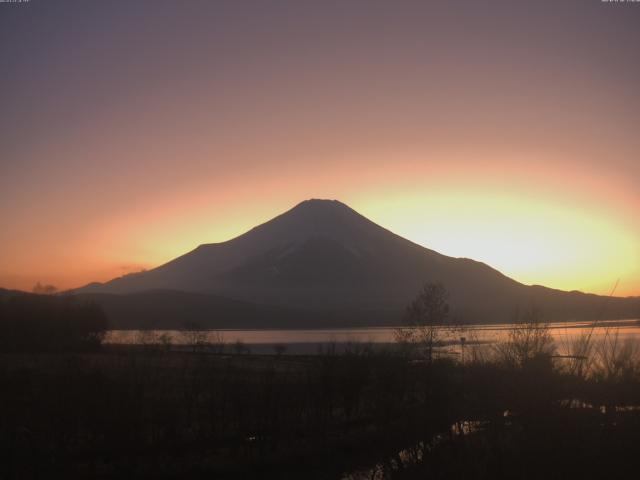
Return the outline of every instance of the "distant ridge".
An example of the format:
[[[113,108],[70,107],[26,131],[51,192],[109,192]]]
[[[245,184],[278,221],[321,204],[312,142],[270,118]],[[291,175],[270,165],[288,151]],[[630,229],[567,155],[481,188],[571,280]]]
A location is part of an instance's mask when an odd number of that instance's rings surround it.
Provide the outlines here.
[[[339,312],[372,312],[370,325],[396,323],[406,305],[425,281],[441,281],[450,292],[454,315],[462,321],[495,323],[512,320],[515,310],[535,305],[545,313],[548,320],[569,320],[592,319],[606,299],[609,318],[632,318],[640,313],[639,299],[608,298],[577,292],[566,292],[538,286],[526,286],[511,279],[485,264],[470,259],[449,257],[411,242],[374,223],[339,201],[311,199],[229,241],[202,245],[190,252],[152,270],[129,275],[101,284],[90,284],[74,292],[78,294],[137,294],[150,291],[180,292],[221,297],[251,304],[306,311],[299,320],[300,326],[322,323],[322,318],[308,313],[312,311]]]

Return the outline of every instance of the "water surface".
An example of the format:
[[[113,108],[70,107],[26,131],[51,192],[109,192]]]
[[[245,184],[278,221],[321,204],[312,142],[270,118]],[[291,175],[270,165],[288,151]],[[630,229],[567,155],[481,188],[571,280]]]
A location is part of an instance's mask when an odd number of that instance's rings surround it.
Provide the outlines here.
[[[316,352],[318,348],[336,345],[342,346],[357,343],[366,343],[379,346],[395,342],[397,327],[369,327],[367,328],[259,330],[226,329],[191,332],[176,330],[153,330],[149,331],[129,330],[112,330],[107,334],[106,344],[138,344],[159,342],[161,338],[168,339],[175,345],[190,345],[194,338],[214,344],[222,342],[229,344],[242,343],[255,352],[272,349],[277,345],[285,346],[288,353]],[[571,343],[582,335],[591,334],[595,342],[601,340],[607,335],[617,335],[618,341],[640,341],[640,318],[631,320],[614,320],[594,322],[561,322],[548,324],[550,332],[560,352],[566,351]],[[461,337],[467,345],[476,344],[488,344],[506,340],[511,329],[521,327],[516,324],[485,324],[451,328],[445,327],[439,328],[441,336],[454,346],[461,343]]]

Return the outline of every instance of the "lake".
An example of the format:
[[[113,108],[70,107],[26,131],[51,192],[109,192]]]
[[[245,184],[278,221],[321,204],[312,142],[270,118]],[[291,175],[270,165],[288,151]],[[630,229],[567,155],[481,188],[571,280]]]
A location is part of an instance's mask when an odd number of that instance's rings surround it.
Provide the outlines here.
[[[152,330],[148,331],[130,330],[111,330],[104,341],[108,344],[134,344],[157,343],[163,335],[175,345],[190,345],[194,337],[216,344],[222,340],[226,345],[241,342],[254,353],[273,353],[275,345],[284,345],[287,353],[315,353],[320,348],[335,346],[339,350],[343,350],[346,345],[356,343],[365,343],[380,347],[395,342],[395,333],[397,329],[393,327],[371,327],[367,328],[262,330],[225,329],[196,332],[186,332],[178,330]],[[561,354],[566,352],[570,344],[581,335],[591,332],[595,341],[603,339],[607,335],[617,334],[618,341],[640,340],[640,319],[612,320],[595,322],[561,322],[547,324]],[[452,353],[460,349],[460,338],[464,337],[467,344],[489,344],[506,340],[510,330],[519,325],[513,324],[486,324],[459,327],[454,330],[442,328],[442,334],[451,344]]]

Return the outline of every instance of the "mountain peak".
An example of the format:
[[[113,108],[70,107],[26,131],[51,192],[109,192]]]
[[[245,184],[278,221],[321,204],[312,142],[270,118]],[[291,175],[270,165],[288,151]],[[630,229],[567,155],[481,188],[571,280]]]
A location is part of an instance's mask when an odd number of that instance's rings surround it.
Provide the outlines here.
[[[301,201],[298,205],[319,204],[333,204],[337,203],[340,204],[342,203],[335,199],[312,198]]]
[[[335,199],[324,199],[312,198],[303,201],[296,205],[292,210],[301,209],[321,209],[341,208],[353,210],[345,204]]]
[[[335,239],[355,241],[354,235],[361,234],[363,229],[381,229],[379,227],[363,217],[345,204],[337,200],[321,199],[314,198],[303,201],[272,220],[255,228],[247,234],[263,244],[271,243],[277,239],[284,242],[299,241],[314,236],[327,236]]]

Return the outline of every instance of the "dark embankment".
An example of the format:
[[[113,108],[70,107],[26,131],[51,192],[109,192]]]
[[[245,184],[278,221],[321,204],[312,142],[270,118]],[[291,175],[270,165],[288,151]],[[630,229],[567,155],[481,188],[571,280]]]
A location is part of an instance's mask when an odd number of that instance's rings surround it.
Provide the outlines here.
[[[398,326],[404,312],[403,308],[392,309],[287,307],[256,304],[215,295],[167,290],[152,291],[126,294],[89,293],[76,295],[82,301],[88,301],[99,305],[105,313],[112,329],[180,329],[185,323],[196,324],[205,329],[228,328],[269,329],[279,328],[288,329],[358,327],[373,326]],[[546,297],[539,303],[547,306],[546,317],[555,321],[576,319],[595,320],[603,318],[616,319],[640,316],[640,301],[629,299],[623,308],[610,303],[606,298],[578,293],[557,297],[552,290],[537,287],[538,296]],[[512,322],[516,306],[508,318]]]
[[[401,316],[395,311],[357,309],[313,308],[294,308],[255,304],[214,295],[175,291],[162,290],[119,295],[111,294],[83,294],[76,296],[83,301],[89,301],[98,305],[104,310],[112,329],[174,329],[181,328],[186,324],[196,324],[204,329],[227,328],[239,328],[258,329],[281,328],[301,329],[322,327],[331,328],[352,327],[373,325],[397,325]]]
[[[107,318],[100,307],[92,302],[72,297],[59,297],[5,291],[0,296],[0,352],[19,352],[86,351],[98,349],[108,328]]]
[[[633,367],[615,374],[588,377],[571,374],[556,367],[549,358],[535,358],[521,365],[476,361],[461,365],[447,361],[419,362],[398,353],[382,353],[356,346],[339,356],[330,351],[313,357],[233,355],[177,352],[158,347],[121,349],[94,354],[0,355],[0,465],[2,478],[215,478],[334,479],[355,471],[351,478],[476,478],[561,479],[622,478],[640,467],[640,377]]]

